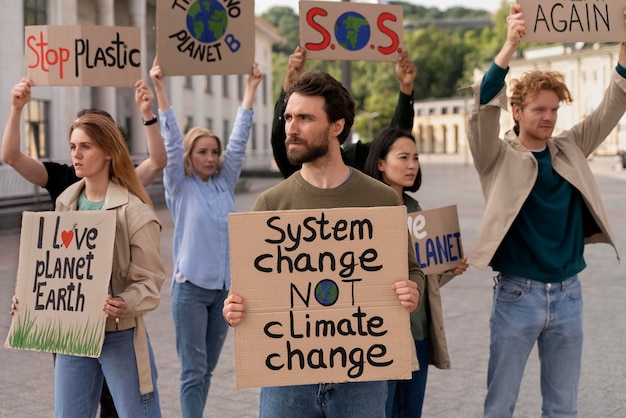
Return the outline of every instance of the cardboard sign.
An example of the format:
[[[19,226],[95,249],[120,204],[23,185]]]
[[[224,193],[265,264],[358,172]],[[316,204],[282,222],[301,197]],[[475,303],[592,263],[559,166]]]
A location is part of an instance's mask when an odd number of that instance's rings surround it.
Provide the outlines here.
[[[37,86],[105,86],[132,87],[141,77],[141,46],[140,29],[131,27],[81,26],[60,26],[39,25],[39,26],[25,26],[25,51],[26,75],[34,81]]]
[[[230,214],[229,221],[231,260],[232,292],[244,297],[246,309],[244,321],[235,328],[236,383],[238,388],[306,384],[324,382],[363,381],[410,378],[413,340],[410,331],[409,313],[400,303],[392,287],[393,282],[408,278],[406,207],[399,207],[279,211]]]
[[[438,274],[459,266],[463,257],[463,249],[456,205],[411,213],[407,214],[409,231],[413,240],[417,261],[424,274]]]
[[[300,29],[300,42],[307,51],[307,58],[329,60],[396,61],[399,54],[404,50],[403,31],[403,10],[401,6],[366,4],[346,2],[299,1]]]
[[[248,74],[255,58],[255,31],[254,2],[237,0],[212,0],[191,2],[186,0],[158,0],[157,5],[157,55],[164,74],[168,76],[183,75],[234,74]]]
[[[524,14],[527,32],[522,40],[526,42],[620,42],[626,40],[626,26],[624,22],[624,9],[626,5],[626,0],[518,0]]]
[[[113,248],[116,225],[115,211],[73,211],[69,212],[23,212],[19,257],[15,294],[19,302],[4,347],[99,358],[104,336],[106,316],[101,310],[107,294],[112,267]]]

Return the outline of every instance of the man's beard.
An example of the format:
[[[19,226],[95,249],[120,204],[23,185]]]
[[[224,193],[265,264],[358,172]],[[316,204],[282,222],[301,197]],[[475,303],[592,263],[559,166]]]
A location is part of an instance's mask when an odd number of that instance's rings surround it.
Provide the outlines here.
[[[314,161],[315,160],[326,155],[329,149],[328,141],[322,141],[319,145],[309,146],[307,142],[298,137],[293,136],[289,136],[286,141],[287,149],[287,157],[291,164],[297,165]],[[305,149],[296,149],[288,147],[289,143],[295,143],[302,144]]]

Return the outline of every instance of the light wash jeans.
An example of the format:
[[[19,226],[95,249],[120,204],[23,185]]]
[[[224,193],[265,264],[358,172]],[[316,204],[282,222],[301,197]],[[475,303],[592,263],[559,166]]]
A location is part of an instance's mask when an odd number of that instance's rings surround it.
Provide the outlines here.
[[[137,418],[142,417],[161,418],[161,413],[157,385],[157,372],[150,342],[148,342],[154,392],[143,396],[140,393],[136,359],[133,342],[134,328],[122,331],[106,332],[100,358],[80,357],[60,354],[56,355],[55,374],[55,416],[59,418],[88,418],[96,416],[103,383],[103,376],[105,376],[118,413],[121,418]]]
[[[582,288],[577,275],[562,282],[547,284],[515,276],[501,275],[495,289],[490,323],[491,333],[490,356],[488,368],[488,391],[485,402],[484,417],[512,418],[526,362],[533,347],[537,341],[541,373],[542,417],[558,418],[576,417],[578,388],[581,366],[583,339],[583,311]]]
[[[223,304],[229,290],[210,290],[199,287],[188,281],[173,283],[172,296],[172,309],[176,338],[176,346],[180,364],[181,375],[180,380],[180,399],[183,418],[202,418],[210,386],[212,374],[217,364],[229,327],[222,315]]]
[[[430,339],[424,340],[414,340],[420,369],[413,372],[411,380],[392,380],[388,381],[388,395],[386,403],[386,418],[421,418],[424,400],[430,360]]]
[[[330,383],[277,387],[265,387],[261,389],[260,402],[260,418],[284,418],[288,417],[309,418],[383,418],[385,413],[385,403],[387,395],[387,381],[372,381],[370,382],[351,382],[335,384]]]

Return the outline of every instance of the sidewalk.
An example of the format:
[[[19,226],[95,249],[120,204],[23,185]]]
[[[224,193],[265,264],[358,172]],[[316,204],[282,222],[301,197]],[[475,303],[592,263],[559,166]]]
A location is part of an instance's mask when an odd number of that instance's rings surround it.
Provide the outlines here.
[[[626,417],[626,392],[623,388],[626,377],[626,347],[622,343],[626,335],[626,269],[616,261],[614,252],[606,245],[593,245],[586,248],[587,269],[581,274],[585,298],[585,342],[580,391],[579,417]],[[491,271],[481,271],[473,267],[443,288],[442,295],[449,347],[452,359],[452,370],[441,371],[431,366],[423,417],[481,417],[485,392],[489,337],[488,321],[491,304],[492,288]],[[424,210],[457,203],[466,255],[471,252],[482,216],[483,198],[475,171],[468,156],[444,156],[422,154],[420,158],[424,181],[422,188],[416,195]],[[0,418],[47,418],[53,416],[53,377],[52,356],[48,354],[0,348]],[[159,208],[158,213],[164,225],[161,244],[168,280],[163,288],[160,307],[147,316],[146,320],[159,371],[158,381],[163,417],[170,418],[180,417],[178,390],[179,373],[170,308],[169,274],[172,270],[171,250],[172,222],[167,209]],[[213,378],[205,416],[225,418],[258,417],[259,389],[235,389],[234,371],[233,334],[231,330]],[[596,157],[589,163],[595,173],[618,244],[622,252],[626,251],[626,171],[622,170],[617,157]],[[0,235],[0,338],[4,343],[10,322],[9,309],[14,286],[19,240],[19,234]],[[536,352],[531,353],[516,410],[516,417],[540,417],[539,369]],[[250,211],[258,193],[280,180],[276,178],[260,179],[250,179],[250,191],[237,195],[238,211]]]

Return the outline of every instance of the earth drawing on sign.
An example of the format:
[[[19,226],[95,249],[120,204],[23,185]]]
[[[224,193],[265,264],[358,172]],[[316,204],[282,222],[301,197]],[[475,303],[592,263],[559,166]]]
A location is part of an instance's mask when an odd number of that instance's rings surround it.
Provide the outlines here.
[[[218,0],[200,0],[191,5],[187,11],[187,29],[192,36],[199,41],[205,43],[213,43],[220,39],[226,31],[228,24],[228,16],[227,12],[223,6]]]
[[[318,302],[323,306],[331,306],[337,301],[338,297],[339,290],[335,282],[329,279],[324,279],[317,284],[315,288],[315,297]]]
[[[370,39],[371,31],[368,21],[360,14],[352,11],[342,14],[337,20],[334,27],[335,37],[341,46],[346,49],[352,51],[357,51],[366,46]]]

